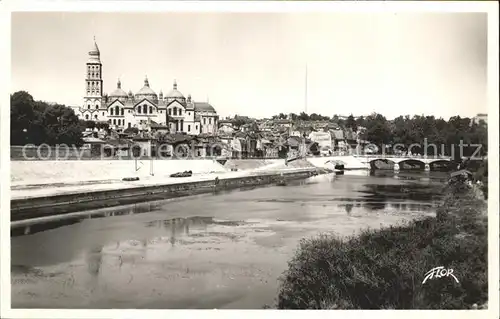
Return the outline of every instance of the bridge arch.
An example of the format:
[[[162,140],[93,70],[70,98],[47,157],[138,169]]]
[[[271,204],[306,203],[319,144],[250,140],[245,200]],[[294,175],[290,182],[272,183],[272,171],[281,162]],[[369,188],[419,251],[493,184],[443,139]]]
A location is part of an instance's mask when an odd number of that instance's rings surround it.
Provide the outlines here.
[[[346,165],[347,163],[341,160],[335,159],[331,159],[333,160],[329,160],[325,162],[325,166],[327,164],[335,165],[339,164],[340,165]]]
[[[385,158],[377,158],[370,160],[369,163],[368,162],[370,169],[381,169],[375,165],[377,164],[375,163],[380,162],[391,165],[390,166],[391,167],[389,168],[389,166],[386,167],[388,169],[392,169],[395,164],[397,164],[394,160]]]
[[[335,165],[341,165],[345,167],[347,164],[347,163],[341,160],[336,159],[332,159],[325,162],[324,167],[326,167],[333,168],[337,166]]]
[[[444,168],[442,169],[449,170],[451,167],[452,163],[450,160],[446,159],[437,159],[429,161],[430,170],[439,170],[439,168]]]
[[[416,165],[420,165],[418,166],[422,169],[424,169],[426,164],[424,161],[417,159],[412,158],[408,159],[403,159],[397,162],[398,163],[402,170],[403,167],[402,166],[403,164]]]

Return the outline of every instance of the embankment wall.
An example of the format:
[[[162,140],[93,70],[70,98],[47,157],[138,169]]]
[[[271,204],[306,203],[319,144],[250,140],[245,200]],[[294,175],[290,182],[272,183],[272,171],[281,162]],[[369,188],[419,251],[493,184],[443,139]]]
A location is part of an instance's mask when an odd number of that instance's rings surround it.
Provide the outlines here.
[[[282,178],[287,179],[302,179],[313,175],[316,170],[307,170],[307,171],[279,173],[273,174],[264,174],[256,176],[250,176],[234,178],[222,178],[217,182],[215,180],[151,186],[83,193],[58,195],[52,196],[11,200],[11,221],[17,221],[25,219],[69,213],[86,209],[93,209],[134,203],[153,200],[157,200],[212,192],[216,192],[246,187],[250,187],[275,183]]]
[[[204,174],[212,172],[225,172],[229,170],[214,160],[198,159],[190,160],[161,160],[149,161],[119,160],[85,161],[74,160],[54,161],[11,161],[11,182],[13,186],[21,185],[57,184],[113,180],[120,180],[125,177],[140,177],[150,176],[151,171],[157,176],[168,176],[171,174],[184,171],[192,171],[194,175],[199,174]]]
[[[87,161],[71,160],[57,161],[53,160],[33,161],[11,161],[11,186],[76,183],[82,183],[86,182],[120,180],[125,177],[143,177],[150,176],[151,171],[158,177],[164,176],[183,171],[192,171],[194,175],[200,174],[228,172],[235,168],[241,171],[269,171],[285,169],[296,164],[290,163],[287,167],[283,159],[264,160],[260,159],[230,159],[223,165],[212,159],[180,159],[174,160],[167,159],[163,160],[137,160],[111,160]],[[367,164],[352,156],[337,157],[311,157],[306,159],[307,163],[319,168],[333,168],[333,165],[327,161],[340,161],[344,164],[346,169],[364,169],[368,168]]]

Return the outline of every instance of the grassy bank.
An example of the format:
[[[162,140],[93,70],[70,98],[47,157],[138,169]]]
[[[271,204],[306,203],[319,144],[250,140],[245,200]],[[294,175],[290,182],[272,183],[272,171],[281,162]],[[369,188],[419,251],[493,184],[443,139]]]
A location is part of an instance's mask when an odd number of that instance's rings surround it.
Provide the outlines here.
[[[462,184],[446,185],[446,194],[435,217],[409,222],[405,224],[378,230],[365,230],[358,236],[346,238],[339,238],[329,235],[321,235],[315,238],[302,240],[295,255],[289,262],[289,267],[280,280],[279,294],[274,307],[281,309],[462,309],[474,308],[474,304],[483,305],[487,302],[487,211],[482,192],[475,187]],[[452,269],[459,282],[455,282],[451,277],[430,280],[422,284],[426,272],[438,266]]]

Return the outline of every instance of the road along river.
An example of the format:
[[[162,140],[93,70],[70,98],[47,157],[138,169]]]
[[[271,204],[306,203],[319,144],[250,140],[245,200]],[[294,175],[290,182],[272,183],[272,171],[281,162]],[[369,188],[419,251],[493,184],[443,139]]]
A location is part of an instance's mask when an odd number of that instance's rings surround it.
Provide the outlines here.
[[[381,173],[377,176],[318,176],[284,186],[271,186],[216,194],[209,194],[109,208],[81,214],[55,223],[32,226],[28,236],[20,229],[12,229],[12,307],[19,308],[256,308],[272,303],[277,294],[278,277],[285,269],[301,238],[329,232],[339,235],[351,235],[366,227],[374,228],[434,214],[436,205],[440,199],[444,176],[439,173],[402,173],[395,177],[392,172]]]

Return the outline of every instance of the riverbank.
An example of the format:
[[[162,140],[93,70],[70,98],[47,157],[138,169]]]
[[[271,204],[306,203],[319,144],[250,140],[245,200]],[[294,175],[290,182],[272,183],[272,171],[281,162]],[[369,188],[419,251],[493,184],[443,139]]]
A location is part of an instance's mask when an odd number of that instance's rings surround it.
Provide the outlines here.
[[[177,160],[109,160],[89,161],[69,160],[53,161],[10,161],[11,179],[11,188],[15,190],[23,188],[35,188],[39,186],[46,186],[80,184],[99,184],[120,181],[125,177],[137,177],[143,180],[151,180],[157,178],[167,178],[172,174],[185,171],[191,171],[194,176],[202,176],[212,174],[232,173],[236,170],[240,172],[287,170],[293,168],[317,167],[309,161],[302,160],[285,165],[285,159],[262,160],[256,159],[240,159],[228,160],[224,165],[215,160],[209,159],[181,159]]]
[[[279,292],[275,307],[281,309],[475,309],[479,305],[486,307],[488,295],[487,250],[487,204],[480,190],[473,186],[461,184],[446,186],[444,198],[435,216],[377,230],[364,230],[360,236],[342,238],[329,235],[322,235],[302,240],[296,253],[289,262],[289,266],[280,279]],[[451,277],[435,278],[423,284],[426,273],[437,266],[443,266],[447,269],[452,269],[457,278],[458,283]]]
[[[21,189],[14,192],[11,202],[11,221],[17,221],[48,216],[65,214],[88,209],[94,209],[162,199],[228,190],[238,188],[271,184],[284,180],[303,179],[319,173],[318,168],[307,166],[305,167],[293,167],[288,169],[260,172],[232,172],[208,174],[182,178],[153,178],[130,182],[117,181],[113,183],[78,185],[68,185],[61,187],[40,187],[32,189]]]

